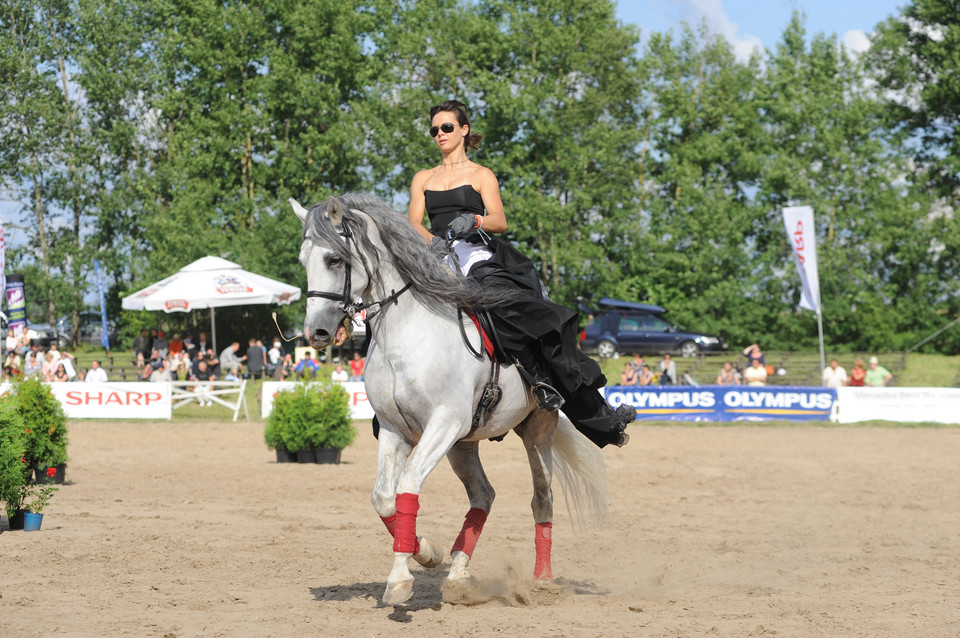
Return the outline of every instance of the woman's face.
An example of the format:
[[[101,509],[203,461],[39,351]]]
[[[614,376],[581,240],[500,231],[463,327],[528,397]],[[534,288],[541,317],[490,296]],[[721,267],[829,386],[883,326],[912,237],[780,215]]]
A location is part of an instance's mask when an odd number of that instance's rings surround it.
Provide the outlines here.
[[[442,111],[435,114],[431,121],[431,127],[437,127],[437,134],[434,138],[435,143],[442,151],[449,152],[453,150],[459,145],[463,143],[464,137],[468,134],[469,126],[460,126],[455,112]],[[448,132],[444,130],[444,124],[449,131],[451,124],[453,127],[452,131]]]

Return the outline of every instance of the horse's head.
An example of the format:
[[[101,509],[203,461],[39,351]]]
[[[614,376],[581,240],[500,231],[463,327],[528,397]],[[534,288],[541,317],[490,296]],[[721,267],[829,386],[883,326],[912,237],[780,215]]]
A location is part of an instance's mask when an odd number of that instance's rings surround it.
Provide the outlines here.
[[[313,348],[321,350],[331,344],[340,345],[351,336],[353,327],[352,321],[354,301],[368,285],[368,275],[365,268],[352,268],[356,247],[350,226],[344,216],[343,204],[336,198],[330,198],[326,204],[319,205],[308,211],[293,199],[289,200],[295,212],[303,225],[303,238],[299,258],[307,274],[307,308],[303,332]]]

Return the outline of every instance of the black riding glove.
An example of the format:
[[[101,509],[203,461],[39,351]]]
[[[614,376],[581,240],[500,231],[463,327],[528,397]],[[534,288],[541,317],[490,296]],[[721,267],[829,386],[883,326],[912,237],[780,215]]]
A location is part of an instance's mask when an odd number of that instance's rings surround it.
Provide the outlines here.
[[[449,240],[457,239],[462,237],[470,231],[477,227],[477,221],[475,215],[468,214],[464,214],[454,219],[449,225],[445,233],[445,238]]]

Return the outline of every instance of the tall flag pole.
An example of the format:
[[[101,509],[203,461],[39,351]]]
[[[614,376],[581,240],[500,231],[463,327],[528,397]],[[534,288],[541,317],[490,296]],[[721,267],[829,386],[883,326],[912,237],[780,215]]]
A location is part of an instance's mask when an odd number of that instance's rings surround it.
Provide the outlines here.
[[[0,294],[4,299],[6,296],[6,284],[5,261],[5,242],[4,227],[1,219],[0,222]],[[3,353],[3,345],[0,345],[0,353]],[[0,305],[2,305],[2,300],[0,300]]]
[[[98,285],[101,310],[101,343],[109,356],[110,350],[107,312],[105,300],[105,294],[103,273],[98,260],[94,259],[94,265],[96,273]]]
[[[825,360],[819,280],[816,247],[816,239],[813,208],[809,206],[783,208],[784,224],[801,282],[802,290],[800,306],[817,312],[820,353],[821,371],[826,367]]]

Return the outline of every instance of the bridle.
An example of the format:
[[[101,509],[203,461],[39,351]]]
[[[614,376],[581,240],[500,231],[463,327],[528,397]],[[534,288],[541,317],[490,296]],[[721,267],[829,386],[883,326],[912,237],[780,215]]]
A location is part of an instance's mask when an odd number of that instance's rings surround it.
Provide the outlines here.
[[[388,305],[397,301],[398,297],[411,288],[413,282],[409,282],[398,291],[393,289],[385,298],[365,304],[353,302],[351,297],[352,271],[351,260],[344,260],[345,274],[343,291],[340,293],[310,290],[306,292],[306,298],[322,298],[341,303],[341,310],[352,320],[374,306],[378,307],[376,311],[362,315],[364,320],[368,322]],[[340,228],[337,233],[343,238],[348,254],[350,251],[350,240],[354,237],[345,220],[341,220]],[[369,269],[365,267],[369,280],[370,276]]]

